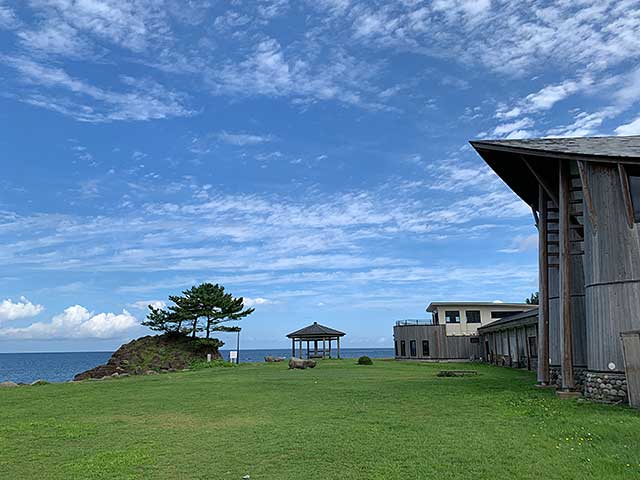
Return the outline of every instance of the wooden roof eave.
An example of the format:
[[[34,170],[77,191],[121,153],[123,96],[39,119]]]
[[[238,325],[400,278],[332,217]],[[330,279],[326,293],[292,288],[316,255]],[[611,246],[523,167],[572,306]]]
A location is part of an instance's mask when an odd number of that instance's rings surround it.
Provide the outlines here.
[[[533,156],[543,158],[550,160],[563,159],[589,162],[635,164],[640,164],[640,157],[617,156],[595,155],[590,155],[573,153],[559,152],[551,150],[536,149],[521,147],[515,147],[497,144],[490,141],[473,140],[469,142],[477,151],[482,150],[504,152],[527,156]]]

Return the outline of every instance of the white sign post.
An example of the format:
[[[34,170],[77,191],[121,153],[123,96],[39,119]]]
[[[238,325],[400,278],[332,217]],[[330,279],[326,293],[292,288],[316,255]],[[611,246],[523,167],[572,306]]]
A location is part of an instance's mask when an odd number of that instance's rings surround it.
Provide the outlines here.
[[[209,353],[208,355],[207,353],[207,362],[210,363],[211,363],[212,357],[213,356]]]
[[[231,350],[229,353],[229,359],[231,363],[237,363],[238,356],[238,352],[235,350]]]

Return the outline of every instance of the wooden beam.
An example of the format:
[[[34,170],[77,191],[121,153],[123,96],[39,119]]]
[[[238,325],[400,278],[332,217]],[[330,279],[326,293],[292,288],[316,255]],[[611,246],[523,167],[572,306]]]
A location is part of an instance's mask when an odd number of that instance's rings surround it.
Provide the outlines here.
[[[521,155],[520,157],[530,171],[537,180],[539,185],[542,186],[549,197],[554,203],[558,207],[558,196],[555,192],[555,189],[550,186],[546,179],[545,179],[535,170],[533,166],[525,157]]]
[[[597,230],[597,219],[595,210],[593,204],[590,186],[588,179],[585,162],[583,161],[577,161],[577,164],[582,186],[584,201],[586,204],[589,217],[592,227],[594,234]]]
[[[550,382],[549,373],[549,264],[547,252],[548,250],[548,224],[547,197],[542,186],[539,186],[539,213],[540,217],[539,238],[539,305],[538,340],[539,348],[537,372],[537,380],[540,385],[546,385]],[[525,327],[525,335],[527,351],[528,353],[528,338]],[[529,353],[527,354],[528,369],[531,369]]]
[[[569,207],[571,180],[570,182],[569,161],[559,161],[559,169],[559,228],[560,250],[559,260],[560,268],[560,335],[561,339],[560,345],[562,376],[562,391],[572,391],[575,387],[573,367],[572,337],[571,284],[571,262],[569,252],[569,231],[570,215]]]
[[[625,206],[625,212],[629,228],[634,228],[634,213],[632,201],[630,191],[629,181],[628,176],[626,172],[626,167],[622,164],[618,162],[618,169],[624,204]]]
[[[534,207],[533,203],[530,207],[531,207],[531,209],[535,224],[536,227],[539,228],[539,224],[540,222],[538,213]]]

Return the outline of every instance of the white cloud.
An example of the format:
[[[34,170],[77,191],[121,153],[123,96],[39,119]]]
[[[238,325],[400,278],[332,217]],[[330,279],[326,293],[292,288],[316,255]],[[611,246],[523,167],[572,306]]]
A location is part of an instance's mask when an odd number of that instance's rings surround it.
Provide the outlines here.
[[[32,317],[36,316],[45,310],[42,305],[34,304],[24,297],[20,297],[18,302],[8,299],[3,300],[0,304],[0,322]]]
[[[74,78],[61,68],[48,66],[23,57],[0,57],[10,66],[17,70],[28,91],[15,94],[19,100],[32,105],[49,109],[72,117],[80,121],[99,122],[121,120],[150,120],[170,117],[189,116],[194,113],[185,106],[186,96],[169,90],[153,80],[132,78],[127,76],[120,76],[121,83],[130,89],[125,92],[116,92],[94,86],[82,80]],[[61,89],[67,93],[60,93]]]
[[[519,235],[514,237],[509,248],[501,249],[497,251],[504,253],[518,253],[530,251],[538,249],[538,234],[525,235],[527,236]]]
[[[13,10],[9,6],[5,5],[4,0],[0,0],[0,28],[13,28],[18,25],[18,21],[16,16]]]
[[[615,130],[616,135],[624,136],[627,135],[640,135],[640,117],[629,123],[618,126]]]
[[[124,309],[121,314],[107,313],[96,314],[79,305],[66,308],[62,314],[54,316],[50,323],[38,322],[25,327],[11,328],[0,328],[0,338],[23,339],[68,339],[93,338],[104,339],[121,338],[125,336],[138,326],[138,321]]]
[[[150,305],[157,309],[162,309],[166,307],[166,302],[162,300],[141,300],[128,305],[132,308],[139,310],[147,311],[149,305]]]
[[[497,137],[501,137],[509,134],[513,132],[525,129],[533,126],[533,121],[529,118],[523,118],[509,123],[501,124],[494,128],[492,135]]]
[[[274,303],[273,301],[265,298],[260,297],[252,298],[248,297],[244,297],[244,304],[245,308],[249,308],[261,305],[266,305]]]
[[[260,135],[241,133],[231,133],[223,131],[216,135],[219,140],[225,143],[238,146],[256,145],[259,144],[272,141],[273,137],[270,135]]]

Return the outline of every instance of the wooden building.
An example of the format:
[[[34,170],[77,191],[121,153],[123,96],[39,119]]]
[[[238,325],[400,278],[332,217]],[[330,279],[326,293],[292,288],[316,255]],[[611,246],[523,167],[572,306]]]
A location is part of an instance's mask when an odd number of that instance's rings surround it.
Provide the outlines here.
[[[498,365],[537,371],[538,359],[538,310],[534,309],[522,313],[502,318],[478,329],[478,333],[483,351],[485,361]]]
[[[436,361],[459,361],[480,360],[483,356],[483,350],[477,333],[479,328],[501,318],[515,314],[533,308],[531,305],[496,302],[431,302],[426,311],[432,314],[432,320],[406,320],[398,321],[394,327],[395,359],[431,360]]]
[[[538,380],[541,385],[558,384],[561,394],[569,396],[575,391],[602,401],[613,401],[626,397],[626,382],[620,333],[640,328],[640,236],[637,224],[640,220],[640,136],[483,141],[472,141],[472,146],[509,187],[531,207],[539,234],[539,259],[540,299],[538,329],[539,346]]]

